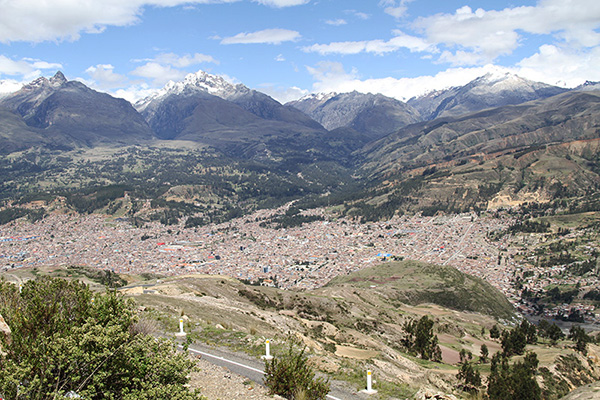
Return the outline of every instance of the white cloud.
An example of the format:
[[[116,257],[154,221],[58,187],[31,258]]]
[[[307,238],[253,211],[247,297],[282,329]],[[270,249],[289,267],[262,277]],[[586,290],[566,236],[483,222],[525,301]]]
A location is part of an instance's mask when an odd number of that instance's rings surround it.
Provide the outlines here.
[[[314,52],[318,53],[322,55],[335,54],[357,54],[365,50],[367,41],[347,41],[345,42],[334,42],[327,44],[314,44],[310,46],[303,47],[302,51],[309,52]]]
[[[259,90],[264,93],[270,96],[276,100],[283,104],[288,102],[294,100],[298,99],[308,94],[310,91],[303,89],[294,86],[292,87],[284,87],[278,86],[271,84],[264,84],[260,86]]]
[[[384,9],[385,12],[390,15],[396,18],[400,18],[400,17],[404,16],[407,10],[407,7],[403,6],[398,6],[400,7],[388,7]]]
[[[573,47],[592,47],[600,44],[600,34],[595,31],[600,27],[600,3],[596,0],[540,0],[536,6],[524,6],[487,11],[481,8],[474,11],[468,6],[461,7],[453,14],[437,14],[429,17],[419,18],[415,23],[415,27],[421,29],[429,42],[447,46],[449,51],[455,48],[455,57],[443,53],[445,59],[456,64],[459,55],[470,53],[472,61],[479,64],[489,62],[502,55],[510,54],[520,45],[525,33],[540,35],[554,35],[555,39],[560,40]]]
[[[134,69],[130,74],[143,78],[152,80],[153,85],[160,86],[164,85],[170,80],[176,81],[182,79],[189,71],[184,70],[185,68],[202,63],[212,63],[219,64],[218,60],[214,59],[212,56],[198,53],[190,54],[186,54],[181,56],[174,53],[159,53],[156,57],[149,59],[134,60],[134,62],[143,62],[146,63]]]
[[[347,9],[343,11],[345,12],[344,13],[355,17],[362,20],[367,20],[371,17],[369,14],[353,9]]]
[[[58,63],[50,63],[45,61],[35,60],[37,59],[24,58],[25,61],[31,62],[31,66],[34,68],[39,69],[45,70],[43,69],[54,70],[58,70],[63,68],[62,64]]]
[[[20,76],[25,81],[29,81],[42,75],[42,70],[51,70],[55,71],[61,69],[62,65],[58,63],[52,63],[36,59],[26,58],[19,60],[15,60],[0,54],[0,76],[6,75],[11,76]]]
[[[360,41],[334,42],[327,44],[316,44],[304,47],[302,51],[309,52],[315,52],[322,55],[333,54],[357,54],[362,52],[378,54],[380,55],[386,53],[398,51],[402,48],[406,48],[413,52],[437,52],[436,48],[422,39],[418,37],[408,35],[400,31],[393,31],[397,36],[387,41],[380,40]]]
[[[249,33],[243,32],[231,37],[228,37],[221,40],[221,44],[280,44],[286,41],[296,41],[301,37],[300,33],[296,31],[284,29],[268,29]]]
[[[542,45],[537,53],[520,61],[515,68],[515,73],[528,79],[568,87],[573,87],[583,83],[587,80],[600,81],[600,69],[596,66],[600,65],[600,48],[598,47],[588,50],[582,50],[578,51],[568,47],[563,48],[552,45]]]
[[[123,89],[119,89],[111,94],[116,97],[122,98],[134,104],[139,100],[147,97],[151,95],[156,92],[156,89],[151,87],[146,84],[141,84],[139,85],[133,85]]]
[[[5,43],[20,41],[42,42],[48,40],[77,40],[82,32],[89,33],[100,33],[108,26],[126,26],[138,22],[144,7],[150,6],[165,7],[171,7],[181,5],[217,3],[232,3],[240,0],[129,0],[125,1],[113,0],[56,0],[50,1],[28,0],[3,0],[0,15],[0,42]]]
[[[154,85],[161,86],[171,80],[176,81],[181,80],[187,73],[183,71],[176,69],[169,65],[163,65],[156,62],[149,62],[135,69],[130,73],[133,75],[152,80]]]
[[[212,57],[213,56],[197,53],[193,54],[186,54],[182,56],[172,53],[163,53],[150,60],[145,61],[152,61],[156,62],[160,64],[169,65],[180,68],[184,68],[193,65],[204,63],[212,63],[219,64],[219,62]]]
[[[93,80],[90,84],[96,87],[106,89],[120,87],[127,82],[127,78],[123,75],[114,72],[114,66],[107,64],[97,64],[99,65],[87,67],[86,72]]]
[[[310,0],[252,0],[260,4],[278,8],[282,8],[286,7],[302,5],[306,4],[310,2]]]
[[[330,92],[334,91],[343,92],[347,92],[352,91],[352,83],[358,81],[358,73],[356,69],[352,69],[351,73],[346,72],[342,64],[338,62],[332,62],[325,61],[318,63],[316,67],[307,66],[306,68],[316,81],[313,85],[313,90],[316,92]],[[338,89],[329,90],[333,87]]]
[[[279,62],[283,62],[286,61],[285,57],[281,54],[280,54],[276,56],[275,61]]]
[[[439,62],[448,63],[454,66],[483,65],[492,61],[489,57],[475,52],[470,52],[459,50],[453,53],[447,50],[441,53],[439,58]]]
[[[396,18],[400,18],[406,14],[408,8],[406,4],[413,0],[380,0],[380,6],[384,7],[384,12]]]
[[[489,72],[496,72],[500,71],[509,72],[509,70],[491,65],[472,68],[452,68],[431,76],[422,76],[414,78],[395,78],[391,77],[360,80],[357,71],[353,68],[351,72],[346,72],[341,63],[323,62],[314,67],[306,67],[315,80],[312,92],[336,92],[341,93],[355,91],[366,93],[378,93],[404,101],[434,90],[464,85],[476,78],[484,75]]]
[[[0,80],[0,98],[4,97],[9,94],[17,91],[20,90],[25,82],[19,82],[15,80],[9,79],[11,80]]]
[[[329,25],[336,26],[346,25],[347,23],[347,21],[343,19],[336,19],[334,20],[326,20],[325,23]]]

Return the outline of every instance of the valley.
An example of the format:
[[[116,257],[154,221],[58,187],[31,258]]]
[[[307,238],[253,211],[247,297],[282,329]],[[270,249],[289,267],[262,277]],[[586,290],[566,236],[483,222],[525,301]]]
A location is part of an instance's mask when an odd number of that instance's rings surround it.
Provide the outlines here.
[[[133,105],[67,79],[60,72],[50,79],[40,78],[0,101],[0,273],[4,280],[23,284],[46,276],[85,281],[95,292],[111,286],[136,302],[138,316],[161,332],[176,333],[178,317],[185,316],[189,342],[224,345],[232,351],[259,355],[266,337],[281,345],[291,341],[308,347],[315,369],[358,390],[367,365],[379,376],[380,398],[420,397],[419,388],[464,398],[485,390],[483,383],[463,382],[460,373],[475,366],[492,388],[496,371],[488,358],[504,354],[516,368],[531,361],[520,338],[530,329],[525,317],[539,326],[535,340],[527,333],[527,350],[536,353],[541,366],[535,376],[547,399],[554,399],[598,378],[599,283],[600,227],[600,96],[593,86],[569,90],[528,81],[513,75],[487,75],[461,87],[449,88],[404,103],[381,95],[353,93],[312,95],[284,105],[257,91],[198,70]],[[430,324],[427,347],[418,344],[417,324]],[[583,326],[588,333],[581,340],[557,335]],[[513,339],[521,348],[511,349]]]

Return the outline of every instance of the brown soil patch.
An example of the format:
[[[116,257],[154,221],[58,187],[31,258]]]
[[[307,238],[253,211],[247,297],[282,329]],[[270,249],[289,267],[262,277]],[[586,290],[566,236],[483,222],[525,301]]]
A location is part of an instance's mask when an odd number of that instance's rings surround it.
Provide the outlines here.
[[[375,357],[379,355],[379,351],[367,350],[359,349],[348,346],[336,345],[336,350],[335,354],[338,356],[357,359],[364,360],[369,359]]]

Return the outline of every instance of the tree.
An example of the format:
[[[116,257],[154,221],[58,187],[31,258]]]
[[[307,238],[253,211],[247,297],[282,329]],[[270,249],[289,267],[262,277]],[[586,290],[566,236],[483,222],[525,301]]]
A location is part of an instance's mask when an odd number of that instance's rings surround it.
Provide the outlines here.
[[[518,329],[522,331],[526,338],[526,343],[529,344],[536,344],[537,342],[537,330],[535,326],[524,319],[520,325]]]
[[[504,353],[508,358],[515,354],[520,355],[524,353],[527,342],[527,338],[526,334],[523,329],[519,326],[511,331],[505,331],[502,333],[501,344]]]
[[[561,339],[565,336],[562,331],[557,325],[553,323],[548,329],[547,333],[547,337],[551,340],[551,344],[556,345],[557,341]]]
[[[552,345],[555,345],[558,340],[564,338],[562,331],[555,323],[551,324],[545,320],[541,320],[538,325],[538,331],[540,336],[550,339]]]
[[[551,325],[550,324],[547,320],[543,319],[541,319],[538,324],[538,330],[540,334],[540,336],[546,337],[546,335]]]
[[[413,351],[420,355],[422,359],[428,360],[441,361],[441,350],[439,347],[437,335],[434,335],[433,330],[434,321],[426,315],[417,321],[412,320],[404,324],[404,329],[406,333],[403,343],[408,349]]]
[[[575,342],[575,349],[584,355],[587,355],[587,343],[592,341],[589,335],[588,336],[584,329],[579,326],[573,325],[570,330],[569,334],[569,338]]]
[[[459,357],[460,363],[462,363],[467,362],[472,360],[473,356],[471,352],[467,350],[463,349],[461,349],[461,350],[459,353]]]
[[[265,373],[264,382],[271,395],[277,394],[289,400],[299,399],[302,394],[304,399],[313,400],[324,400],[329,392],[330,386],[328,380],[320,377],[315,379],[315,373],[308,363],[307,357],[305,353],[305,348],[299,351],[295,350],[293,344],[290,343],[286,351],[282,356],[276,357],[265,363]]]
[[[485,343],[481,345],[480,350],[480,362],[482,363],[486,363],[489,355],[489,350],[486,344]]]
[[[497,325],[493,325],[493,326],[490,330],[490,337],[494,339],[498,339],[500,336],[500,331]]]
[[[478,370],[474,369],[473,365],[467,358],[461,362],[461,367],[457,375],[457,378],[460,382],[459,386],[461,390],[468,392],[473,393],[478,391],[481,384],[481,378],[480,374]]]
[[[529,353],[525,356],[524,361],[520,361],[511,366],[509,365],[507,356],[502,353],[497,353],[492,357],[491,368],[491,372],[488,381],[488,386],[487,393],[490,400],[512,400],[516,399],[525,400],[537,400],[541,399],[541,390],[535,378],[538,364],[537,355],[534,353]]]
[[[163,339],[156,339],[138,331],[132,303],[113,291],[100,295],[94,295],[85,284],[53,278],[41,278],[25,283],[21,294],[13,284],[0,281],[0,312],[12,330],[11,340],[1,339],[5,354],[0,355],[0,392],[9,398],[24,398],[36,400],[59,398],[72,391],[87,399],[122,399],[126,400],[159,398],[198,399],[199,395],[184,388],[194,364],[185,354],[177,353],[174,344]]]

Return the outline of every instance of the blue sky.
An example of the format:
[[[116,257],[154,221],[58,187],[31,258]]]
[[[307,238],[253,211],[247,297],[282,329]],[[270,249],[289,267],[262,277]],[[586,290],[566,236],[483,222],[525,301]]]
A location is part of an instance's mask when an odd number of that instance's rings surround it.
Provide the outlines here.
[[[69,79],[78,79],[94,88],[135,101],[172,80],[181,80],[188,73],[203,70],[262,91],[283,102],[314,92],[347,91],[377,92],[404,100],[431,90],[464,84],[488,72],[512,72],[532,80],[570,87],[580,84],[587,80],[600,81],[600,0],[485,1],[463,0],[249,0],[0,0],[0,92],[10,92],[39,76],[51,76],[60,68]]]

